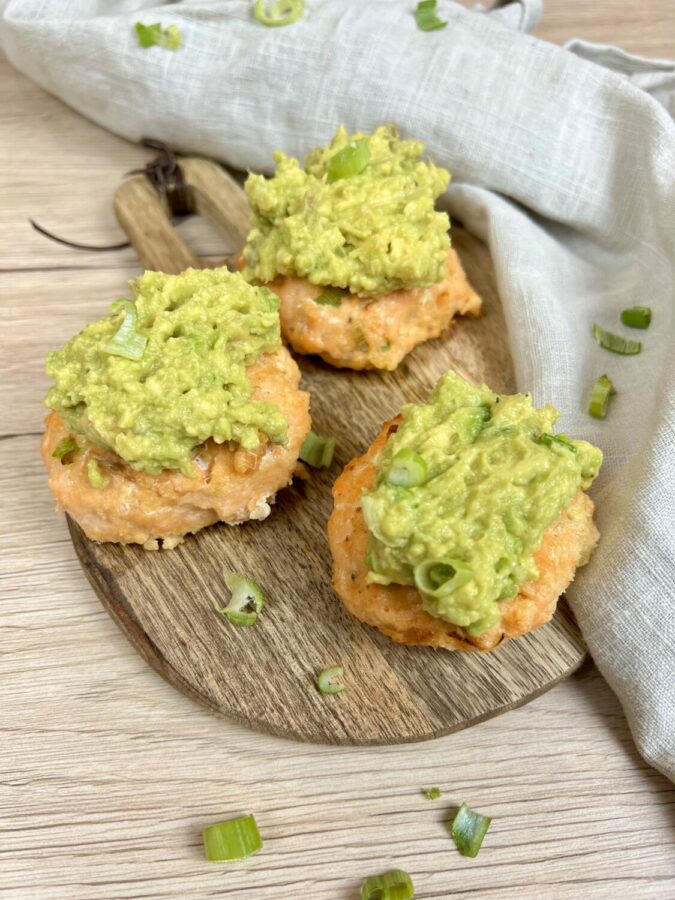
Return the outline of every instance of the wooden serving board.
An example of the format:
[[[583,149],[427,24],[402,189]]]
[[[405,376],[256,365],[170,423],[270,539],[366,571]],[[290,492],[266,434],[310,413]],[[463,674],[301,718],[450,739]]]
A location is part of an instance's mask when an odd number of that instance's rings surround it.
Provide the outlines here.
[[[460,729],[523,704],[551,687],[580,666],[586,651],[565,601],[561,602],[552,623],[489,654],[471,654],[398,645],[349,616],[332,589],[326,522],[331,510],[331,484],[347,460],[366,449],[382,421],[397,413],[404,402],[424,400],[440,375],[452,366],[504,393],[514,390],[513,370],[506,343],[506,331],[488,252],[481,244],[456,228],[452,235],[470,279],[485,301],[481,319],[460,321],[443,338],[418,347],[393,373],[338,371],[313,358],[299,357],[304,389],[310,390],[314,430],[337,438],[336,460],[330,470],[313,471],[310,482],[297,480],[280,494],[268,520],[238,526],[216,525],[200,532],[172,551],[147,552],[138,547],[91,543],[72,520],[68,524],[82,566],[106,608],[144,658],[176,687],[229,718],[267,732],[320,743],[369,744],[418,741]],[[116,194],[116,212],[145,266],[171,272],[208,263],[193,256],[169,223],[167,205],[142,175],[127,180]],[[235,250],[242,245],[248,223],[247,205],[241,188],[223,169],[206,160],[186,159],[180,161],[191,189],[195,212],[208,218]],[[255,628],[233,628],[213,611],[213,601],[224,602],[223,568],[252,576],[263,588],[268,602]],[[339,663],[345,667],[346,692],[338,696],[321,696],[313,685],[318,670]]]

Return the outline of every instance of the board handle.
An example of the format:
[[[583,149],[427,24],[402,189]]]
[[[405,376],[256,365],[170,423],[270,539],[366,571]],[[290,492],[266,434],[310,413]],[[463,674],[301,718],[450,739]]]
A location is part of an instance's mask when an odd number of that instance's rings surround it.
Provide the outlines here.
[[[206,260],[194,255],[170,222],[171,212],[166,196],[157,190],[145,176],[139,174],[128,179],[115,191],[114,208],[119,222],[138,254],[144,269],[152,269],[175,275],[190,267],[207,268],[234,263],[236,252],[220,261]],[[199,158],[181,158],[179,163],[185,180],[190,211],[205,218],[224,238],[228,246],[238,250],[243,244],[249,229],[250,213],[245,193],[232,176],[214,162]]]

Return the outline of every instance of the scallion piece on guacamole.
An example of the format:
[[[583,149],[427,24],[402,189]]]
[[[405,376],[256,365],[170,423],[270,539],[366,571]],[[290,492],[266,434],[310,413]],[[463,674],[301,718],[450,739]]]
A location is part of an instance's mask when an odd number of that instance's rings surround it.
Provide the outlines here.
[[[492,819],[488,817],[475,812],[463,802],[456,812],[450,824],[450,831],[457,848],[461,855],[473,858],[477,856]]]
[[[427,465],[423,457],[409,448],[403,448],[394,456],[388,475],[389,484],[404,487],[413,487],[424,483],[427,476]]]
[[[141,360],[147,344],[147,337],[139,333],[137,329],[137,314],[135,305],[127,300],[122,300],[117,303],[124,312],[124,316],[120,327],[107,344],[106,349],[108,353],[134,360]]]
[[[181,34],[179,28],[174,24],[170,25],[165,29],[162,28],[161,23],[156,23],[149,25],[140,22],[136,22],[135,28],[140,47],[146,48],[157,45],[170,50],[177,50],[181,43]]]

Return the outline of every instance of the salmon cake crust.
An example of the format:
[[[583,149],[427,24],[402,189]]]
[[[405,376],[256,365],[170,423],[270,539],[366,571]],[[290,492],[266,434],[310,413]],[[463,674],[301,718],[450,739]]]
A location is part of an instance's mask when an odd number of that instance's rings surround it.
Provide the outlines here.
[[[150,550],[176,546],[185,534],[195,532],[218,521],[236,524],[252,519],[264,519],[268,514],[276,492],[292,480],[300,448],[311,427],[308,393],[298,389],[300,374],[298,366],[284,347],[275,352],[262,355],[247,371],[255,399],[277,404],[288,423],[288,440],[285,446],[270,443],[263,434],[261,446],[256,451],[248,451],[232,443],[217,444],[210,440],[201,445],[195,458],[196,477],[189,477],[175,469],[166,469],[156,476],[134,469],[117,456],[76,438],[83,448],[60,461],[53,456],[56,445],[72,433],[56,412],[51,412],[46,419],[46,430],[41,443],[41,456],[48,470],[49,485],[57,500],[57,509],[72,516],[91,540],[139,544]],[[107,484],[103,489],[90,484],[87,468],[93,458]]]
[[[385,424],[365,454],[349,462],[333,486],[334,508],[328,523],[328,537],[333,559],[333,586],[345,605],[353,615],[400,643],[440,647],[465,651],[489,651],[508,639],[518,637],[547,623],[553,616],[559,597],[573,580],[576,568],[587,563],[599,537],[593,518],[593,502],[580,490],[560,515],[548,528],[534,557],[540,577],[522,585],[514,599],[499,601],[501,616],[499,622],[479,636],[470,636],[463,629],[432,616],[423,609],[421,596],[414,586],[395,584],[387,586],[367,583],[368,568],[365,562],[369,539],[360,504],[361,493],[373,487],[377,462],[389,438],[399,427],[400,416]]]
[[[320,304],[314,301],[327,289],[298,277],[280,277],[266,285],[280,297],[281,335],[297,353],[318,355],[333,366],[355,369],[377,369],[394,370],[403,358],[418,344],[439,336],[450,324],[456,315],[479,316],[482,300],[469,284],[456,251],[451,247],[448,252],[444,280],[430,287],[396,291],[370,298],[345,294],[338,306]]]

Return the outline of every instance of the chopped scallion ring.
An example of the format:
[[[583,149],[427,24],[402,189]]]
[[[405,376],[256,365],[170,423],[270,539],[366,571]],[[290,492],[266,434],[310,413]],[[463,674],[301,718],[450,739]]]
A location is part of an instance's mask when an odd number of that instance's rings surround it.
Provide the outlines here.
[[[72,435],[69,435],[61,439],[56,446],[52,454],[53,457],[61,461],[69,454],[77,450],[78,450],[78,445]]]
[[[394,455],[387,477],[387,481],[390,485],[408,488],[422,485],[427,479],[428,469],[427,464],[423,457],[409,448],[403,448]]]
[[[491,818],[475,812],[463,802],[451,822],[450,831],[457,848],[461,855],[469,857],[476,857],[481,847],[484,838],[491,823]]]
[[[140,47],[146,48],[157,45],[170,50],[177,50],[181,43],[181,34],[179,28],[174,23],[163,30],[160,22],[149,25],[140,22],[136,22],[135,29]]]
[[[423,791],[426,798],[430,800],[434,800],[438,799],[441,795],[441,790],[437,787],[428,788]]]
[[[621,323],[627,326],[635,328],[644,329],[648,328],[651,322],[652,313],[651,308],[642,306],[635,306],[623,310],[620,315]]]
[[[615,353],[622,355],[632,355],[639,354],[642,349],[642,344],[639,340],[628,339],[604,329],[595,323],[592,328],[593,337],[601,347]]]
[[[87,474],[90,484],[96,489],[105,489],[109,483],[109,479],[101,470],[96,458],[89,458],[87,465]]]
[[[408,873],[402,870],[392,870],[380,876],[372,876],[366,879],[361,888],[361,900],[411,900],[415,892],[413,883]]]
[[[141,360],[147,344],[147,337],[137,332],[137,312],[135,304],[128,300],[121,300],[119,308],[124,308],[124,318],[118,330],[108,342],[105,349],[110,354],[120,356],[135,361]]]
[[[325,438],[310,431],[301,448],[299,454],[299,459],[311,466],[315,468],[326,468],[331,465],[335,449],[336,443],[334,438]]]
[[[593,386],[588,411],[593,418],[604,418],[606,415],[610,397],[617,393],[610,378],[605,373],[598,378]]]
[[[440,29],[446,27],[447,22],[439,19],[436,14],[436,0],[420,0],[417,5],[415,15],[418,28],[424,31],[431,31]]]
[[[322,694],[333,695],[343,692],[346,688],[342,681],[344,670],[342,665],[337,665],[325,669],[320,672],[316,679],[316,685],[318,689]]]
[[[447,596],[466,584],[474,578],[474,572],[462,560],[453,559],[431,559],[418,564],[413,571],[414,582],[420,592],[438,598]]]
[[[224,607],[220,608],[216,606],[216,610],[233,624],[237,626],[249,627],[255,624],[264,604],[264,597],[262,591],[255,581],[232,572],[224,572],[225,583],[231,594],[230,602]]]
[[[328,161],[326,165],[327,182],[332,183],[338,180],[359,175],[366,167],[370,157],[369,149],[367,140],[361,140],[353,141],[332,156]]]
[[[344,298],[348,293],[346,290],[333,287],[326,287],[322,293],[314,299],[314,302],[320,305],[325,305],[334,307],[338,307],[341,305]]]
[[[548,433],[541,433],[536,440],[537,443],[550,447],[554,446],[554,445],[563,447],[574,454],[578,453],[578,448],[564,435],[556,435]]]
[[[305,0],[276,0],[276,2],[269,2],[269,0],[256,0],[253,7],[253,14],[259,23],[269,27],[279,27],[292,24],[300,18],[304,12]]]
[[[263,845],[254,816],[250,815],[207,826],[203,830],[204,852],[207,860],[217,862],[243,859],[262,849]]]

